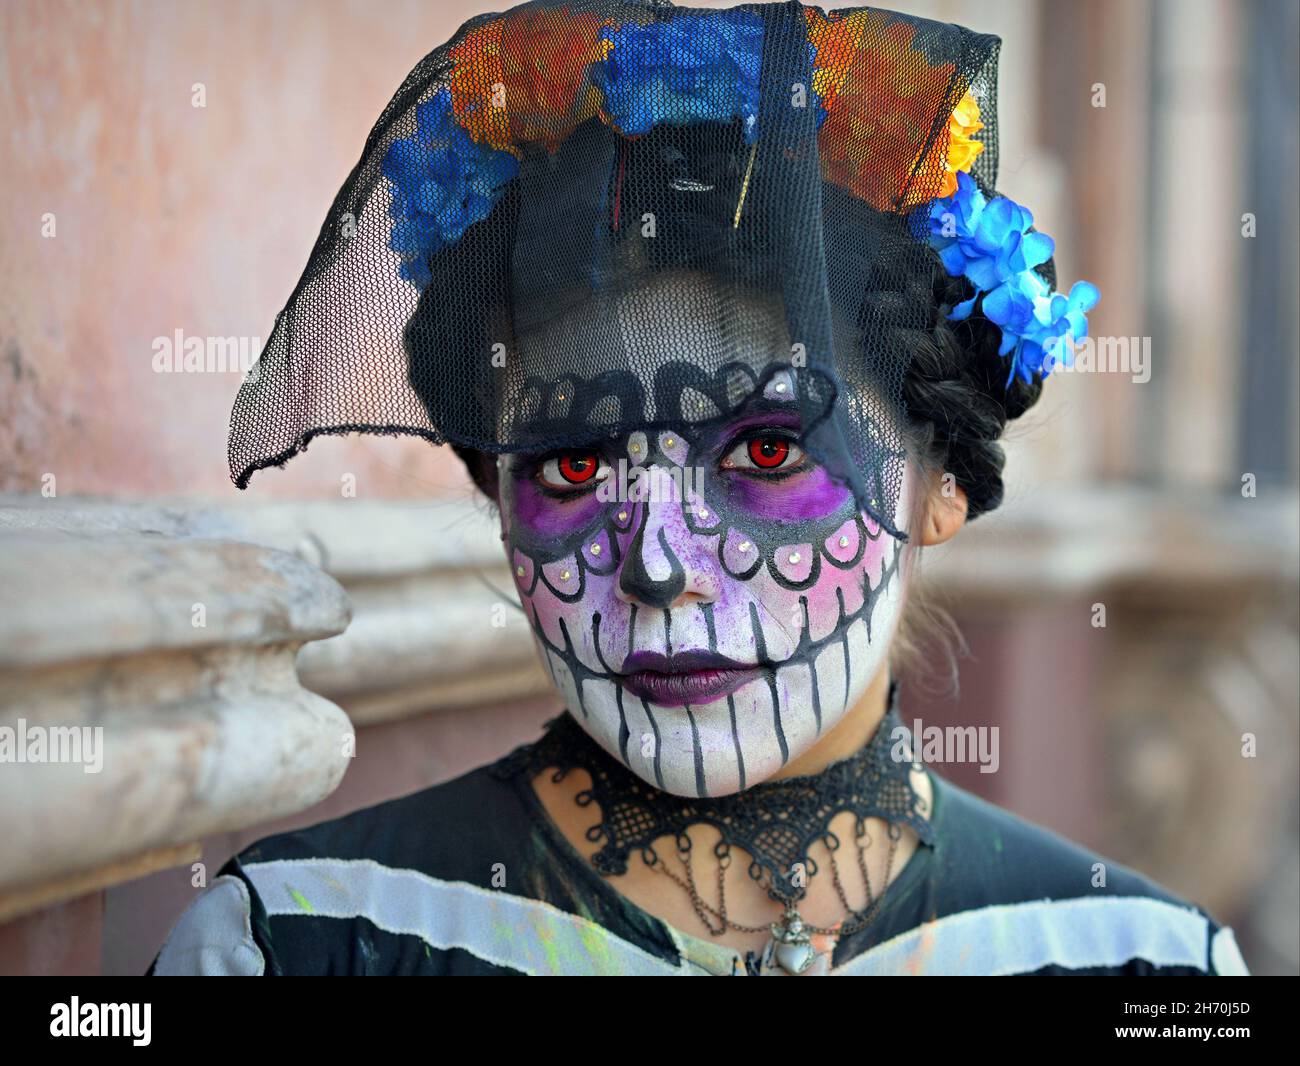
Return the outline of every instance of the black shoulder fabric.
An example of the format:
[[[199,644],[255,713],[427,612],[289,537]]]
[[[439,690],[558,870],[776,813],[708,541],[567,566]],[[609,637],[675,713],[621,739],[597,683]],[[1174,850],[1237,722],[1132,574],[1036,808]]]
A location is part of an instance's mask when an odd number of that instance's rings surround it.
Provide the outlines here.
[[[942,957],[973,960],[972,971],[1030,975],[1160,975],[1213,973],[1211,944],[1222,928],[1210,915],[1135,871],[975,796],[932,771],[934,848],[920,851],[888,891],[880,918],[873,928],[841,941],[834,956],[837,967],[892,938],[904,938],[935,922],[912,958],[892,957],[891,965],[943,968]],[[1047,962],[1017,965],[1034,956],[1035,945],[1045,947]],[[1098,863],[1104,867],[1104,883],[1098,881]]]
[[[679,969],[679,951],[665,925],[619,894],[617,876],[606,881],[547,826],[524,769],[530,760],[522,751],[453,781],[308,828],[262,839],[223,866],[219,874],[239,877],[249,890],[251,931],[270,975],[331,974],[477,974],[529,972],[529,951],[546,932],[534,924],[542,916],[568,914],[596,924],[631,952],[662,963],[664,973]],[[920,847],[885,894],[877,922],[837,943],[833,964],[852,972],[942,972],[952,960],[1012,973],[1130,975],[1214,972],[1214,941],[1222,929],[1211,917],[1132,871],[1108,862],[1106,887],[1092,887],[1093,865],[1099,857],[934,776],[933,847]],[[470,897],[491,895],[519,905],[527,917],[511,928],[515,951],[496,957],[476,949],[472,935],[463,943],[432,944],[417,931],[388,928],[375,895],[356,895],[346,917],[325,913],[317,889],[356,864],[411,883],[411,903],[417,903],[423,877],[459,884]],[[559,959],[552,968],[619,972],[618,960],[603,959],[599,941],[588,958]],[[1202,940],[1182,954],[1143,952],[1142,944],[1184,943],[1186,926],[1198,925]],[[297,905],[268,907],[257,885],[276,894],[296,879],[301,899]],[[1073,906],[1082,900],[1102,907],[1083,936]],[[465,910],[454,924],[473,933],[488,912]],[[1045,960],[1021,949],[1038,938],[1053,947]],[[890,946],[913,936],[917,942],[904,953],[890,953]],[[230,938],[213,935],[213,950],[228,948]],[[1143,924],[1144,937],[1134,936],[1134,921]],[[505,872],[505,883],[493,882],[497,869]],[[304,873],[320,865],[330,868],[307,877]]]

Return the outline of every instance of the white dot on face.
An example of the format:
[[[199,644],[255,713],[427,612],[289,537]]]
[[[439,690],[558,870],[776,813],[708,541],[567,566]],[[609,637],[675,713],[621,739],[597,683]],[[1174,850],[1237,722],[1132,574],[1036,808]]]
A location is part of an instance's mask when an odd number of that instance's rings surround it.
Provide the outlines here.
[[[749,541],[743,541],[738,545],[738,549],[742,552],[747,552],[751,549],[752,545]]]
[[[705,509],[701,508],[698,512],[698,517],[702,520],[706,520],[709,516],[709,512]]]
[[[629,450],[634,454],[641,452],[641,447],[638,443],[634,443],[630,445]]]
[[[626,520],[628,516],[626,511],[620,511],[617,516],[618,521],[622,522]]]
[[[838,543],[841,548],[846,548],[849,544],[849,538],[846,536],[840,536]]]
[[[775,384],[775,391],[779,393],[783,393],[787,391],[788,386],[786,382],[780,381]]]
[[[521,578],[525,576],[525,567],[521,565],[516,567],[516,575]]]
[[[571,576],[571,572],[567,569],[562,572],[560,576],[562,581],[568,581]]]
[[[667,437],[664,441],[664,446],[667,448],[673,448],[676,442],[673,437]]]
[[[796,564],[800,562],[801,558],[801,554],[797,551],[791,553],[789,557],[789,562],[792,564]]]
[[[597,543],[593,543],[590,548],[591,554],[596,555],[600,555],[602,550],[601,545]]]

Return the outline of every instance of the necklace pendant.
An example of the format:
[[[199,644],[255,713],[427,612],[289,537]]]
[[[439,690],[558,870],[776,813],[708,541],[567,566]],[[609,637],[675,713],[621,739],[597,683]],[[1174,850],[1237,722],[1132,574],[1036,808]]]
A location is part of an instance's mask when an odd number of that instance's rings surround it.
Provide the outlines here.
[[[789,907],[780,921],[772,924],[772,937],[765,952],[765,962],[769,968],[774,964],[788,975],[802,975],[814,968],[822,954],[813,945],[809,932],[805,929],[801,917],[795,909]]]

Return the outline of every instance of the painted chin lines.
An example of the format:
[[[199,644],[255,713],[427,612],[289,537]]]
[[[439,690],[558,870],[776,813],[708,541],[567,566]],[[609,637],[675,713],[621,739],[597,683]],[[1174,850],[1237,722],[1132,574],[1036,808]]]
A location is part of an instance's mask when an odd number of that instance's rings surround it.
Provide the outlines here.
[[[658,788],[685,796],[721,795],[747,788],[750,782],[766,780],[815,743],[825,729],[837,723],[865,687],[878,659],[871,650],[879,603],[886,600],[896,578],[899,553],[892,541],[874,586],[865,567],[861,574],[864,597],[857,611],[846,613],[840,596],[838,621],[820,640],[812,640],[806,615],[794,654],[779,663],[763,663],[724,696],[696,699],[655,700],[650,694],[639,694],[623,675],[612,676],[613,686],[587,688],[573,656],[550,658],[554,678],[571,711],[576,707],[588,731],[628,768]],[[756,605],[750,619],[757,648],[763,650],[761,625]],[[650,754],[643,749],[647,735],[654,736]]]

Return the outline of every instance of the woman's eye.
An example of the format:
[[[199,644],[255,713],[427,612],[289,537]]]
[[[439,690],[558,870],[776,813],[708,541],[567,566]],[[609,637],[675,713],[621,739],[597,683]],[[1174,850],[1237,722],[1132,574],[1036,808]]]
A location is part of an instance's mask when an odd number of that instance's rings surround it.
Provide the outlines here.
[[[800,465],[804,457],[804,451],[797,443],[785,437],[775,436],[758,436],[739,442],[724,459],[722,464],[724,468],[763,471],[792,469]]]
[[[593,453],[565,453],[546,460],[541,466],[537,475],[542,484],[552,489],[567,490],[593,482],[608,474],[608,466],[602,468],[599,456]]]

